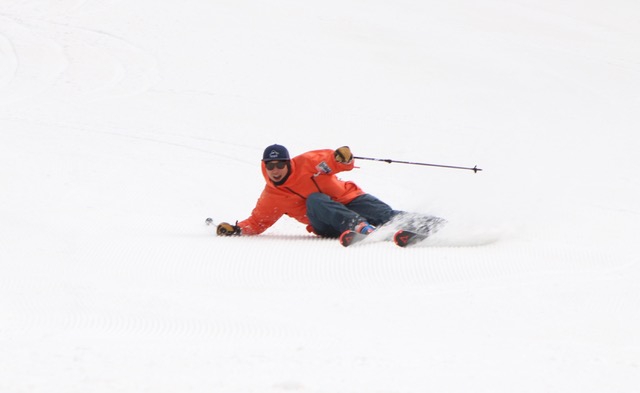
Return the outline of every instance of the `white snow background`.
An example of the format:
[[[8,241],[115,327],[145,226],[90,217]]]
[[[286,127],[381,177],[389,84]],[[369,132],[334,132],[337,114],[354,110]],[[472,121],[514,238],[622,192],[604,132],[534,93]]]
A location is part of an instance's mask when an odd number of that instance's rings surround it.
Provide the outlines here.
[[[640,105],[640,4],[636,1],[521,0],[271,1],[228,0],[136,1],[110,0],[0,0],[0,392],[300,392],[317,393],[532,392],[637,392],[640,387],[640,178],[638,168]],[[358,160],[358,169],[342,175],[398,209],[443,215],[451,224],[431,241],[407,250],[384,241],[346,249],[333,240],[313,239],[299,223],[285,217],[261,237],[219,239],[204,218],[233,222],[248,216],[264,184],[258,165],[264,148],[271,143],[285,144],[293,155],[309,150],[349,145],[356,155],[483,168],[481,173]]]

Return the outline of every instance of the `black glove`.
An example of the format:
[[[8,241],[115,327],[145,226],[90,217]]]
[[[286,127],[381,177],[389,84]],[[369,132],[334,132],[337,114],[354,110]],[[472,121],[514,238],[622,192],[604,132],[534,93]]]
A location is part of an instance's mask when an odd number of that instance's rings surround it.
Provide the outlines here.
[[[342,146],[334,151],[334,156],[336,160],[337,161],[343,163],[348,164],[352,161],[353,157],[353,156],[349,147],[347,146]]]
[[[217,231],[216,231],[218,236],[225,236],[240,235],[241,233],[241,228],[236,225],[232,225],[228,223],[225,222],[221,223],[217,226]]]

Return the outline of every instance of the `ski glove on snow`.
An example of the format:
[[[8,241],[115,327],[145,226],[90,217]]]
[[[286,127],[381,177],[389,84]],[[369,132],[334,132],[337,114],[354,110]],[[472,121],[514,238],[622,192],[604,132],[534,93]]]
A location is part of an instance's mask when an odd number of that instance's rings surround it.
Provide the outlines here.
[[[217,226],[217,231],[216,231],[218,236],[225,236],[240,235],[241,233],[241,228],[236,225],[232,225],[228,223],[225,222],[221,223]]]
[[[348,146],[344,146],[335,150],[334,154],[336,161],[347,164],[351,162],[353,158],[353,156],[349,147]]]

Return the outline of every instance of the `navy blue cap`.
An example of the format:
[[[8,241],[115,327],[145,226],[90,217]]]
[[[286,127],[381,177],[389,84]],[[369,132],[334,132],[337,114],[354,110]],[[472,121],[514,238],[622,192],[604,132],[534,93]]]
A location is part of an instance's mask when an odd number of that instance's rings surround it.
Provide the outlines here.
[[[289,152],[284,146],[276,144],[267,147],[263,154],[263,161],[267,162],[270,161],[285,161],[290,160]]]

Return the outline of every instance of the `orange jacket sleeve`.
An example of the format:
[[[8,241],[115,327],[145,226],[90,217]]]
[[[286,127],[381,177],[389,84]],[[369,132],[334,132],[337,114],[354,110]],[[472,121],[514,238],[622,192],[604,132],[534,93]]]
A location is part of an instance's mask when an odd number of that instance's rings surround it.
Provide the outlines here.
[[[265,188],[259,198],[249,218],[239,222],[237,224],[242,230],[242,235],[256,235],[260,234],[273,225],[274,225],[277,220],[281,218],[284,213],[279,210],[272,202],[269,190]]]

